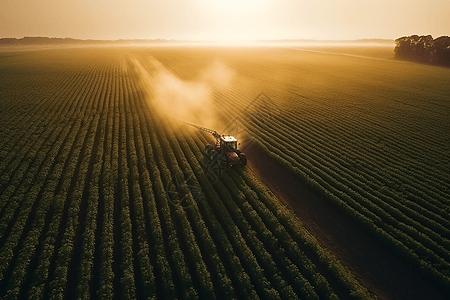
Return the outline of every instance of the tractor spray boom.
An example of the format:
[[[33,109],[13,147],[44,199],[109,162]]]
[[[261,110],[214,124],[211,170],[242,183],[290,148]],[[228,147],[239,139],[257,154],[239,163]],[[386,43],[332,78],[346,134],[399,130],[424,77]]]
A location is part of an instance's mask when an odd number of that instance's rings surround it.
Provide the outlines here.
[[[227,169],[231,166],[237,165],[241,166],[245,166],[247,162],[246,155],[237,148],[238,144],[236,138],[232,136],[228,135],[220,135],[217,131],[193,124],[187,122],[183,122],[186,124],[201,130],[212,134],[216,140],[216,143],[213,145],[209,144],[205,146],[205,153],[208,158],[213,161],[217,161],[221,162],[221,167]]]
[[[216,140],[219,140],[221,136],[217,131],[203,127],[193,124],[187,122],[183,122],[186,124],[201,130],[212,134]]]

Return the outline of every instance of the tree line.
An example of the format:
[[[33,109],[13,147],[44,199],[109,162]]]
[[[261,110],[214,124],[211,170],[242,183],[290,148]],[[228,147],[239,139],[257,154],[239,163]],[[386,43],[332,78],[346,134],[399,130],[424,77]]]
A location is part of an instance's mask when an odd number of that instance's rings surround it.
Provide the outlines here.
[[[433,39],[431,35],[422,36],[412,35],[401,37],[395,40],[396,45],[394,51],[396,57],[412,61],[423,63],[450,67],[450,37],[446,36],[443,36]]]

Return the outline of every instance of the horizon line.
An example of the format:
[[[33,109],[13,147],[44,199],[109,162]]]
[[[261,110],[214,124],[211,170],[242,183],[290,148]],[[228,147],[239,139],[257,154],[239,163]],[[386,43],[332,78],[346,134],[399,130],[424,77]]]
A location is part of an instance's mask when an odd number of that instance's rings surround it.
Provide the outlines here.
[[[132,38],[110,39],[83,39],[68,37],[64,37],[32,36],[24,36],[19,38],[15,37],[1,37],[0,40],[10,40],[21,41],[29,39],[54,40],[71,41],[94,42],[201,42],[199,43],[206,42],[212,43],[219,42],[293,42],[297,41],[312,42],[365,42],[369,41],[376,42],[394,42],[396,39],[374,38],[344,39],[324,39],[302,38],[290,38],[268,39],[237,39],[233,40],[229,39],[185,39],[147,38]]]

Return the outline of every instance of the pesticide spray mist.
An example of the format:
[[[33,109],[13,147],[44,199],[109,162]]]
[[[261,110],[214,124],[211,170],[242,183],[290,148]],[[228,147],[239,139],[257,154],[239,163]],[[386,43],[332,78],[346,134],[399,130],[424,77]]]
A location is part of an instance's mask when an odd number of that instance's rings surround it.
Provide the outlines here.
[[[145,65],[133,57],[133,62],[136,70],[141,78],[143,91],[145,92],[148,101],[150,109],[154,109],[159,113],[163,114],[170,119],[187,122],[213,129],[223,128],[223,124],[219,121],[218,105],[214,103],[214,94],[213,90],[225,90],[231,87],[235,78],[235,73],[228,67],[224,64],[218,61],[214,62],[202,71],[195,81],[183,80],[170,71],[160,62],[151,57]]]

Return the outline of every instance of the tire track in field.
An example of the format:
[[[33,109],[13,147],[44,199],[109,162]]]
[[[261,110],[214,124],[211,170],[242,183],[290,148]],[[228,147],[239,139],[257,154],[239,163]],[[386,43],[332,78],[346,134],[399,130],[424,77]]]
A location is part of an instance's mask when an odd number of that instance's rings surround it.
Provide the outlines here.
[[[260,178],[283,202],[287,204],[302,221],[307,230],[318,239],[320,243],[332,251],[353,273],[360,282],[370,290],[376,294],[379,299],[445,299],[435,288],[425,281],[410,267],[402,261],[383,245],[371,237],[324,199],[312,191],[294,175],[290,173],[271,159],[270,157],[255,146],[251,146],[246,149],[251,167]]]
[[[280,47],[279,49],[297,50],[300,51],[318,53],[324,54],[328,54],[344,56],[355,58],[370,60],[383,61],[393,62],[400,63],[404,63],[403,61],[386,59],[373,57],[369,56],[353,54],[345,53],[334,52],[318,50],[308,49],[304,48],[290,47]]]

